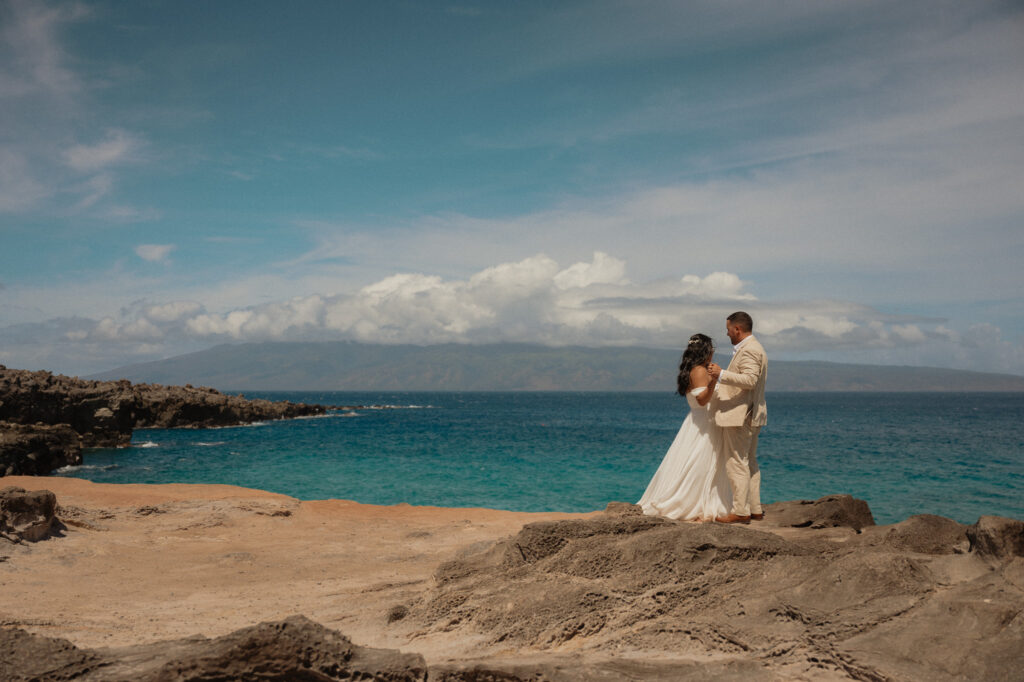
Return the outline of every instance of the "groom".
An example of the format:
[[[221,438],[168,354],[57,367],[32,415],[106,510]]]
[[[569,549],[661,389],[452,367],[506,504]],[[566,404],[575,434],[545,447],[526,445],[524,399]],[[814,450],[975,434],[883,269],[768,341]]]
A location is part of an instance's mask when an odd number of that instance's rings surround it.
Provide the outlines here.
[[[723,523],[749,523],[751,519],[760,520],[764,517],[760,499],[760,472],[756,456],[758,437],[761,428],[766,422],[765,388],[767,363],[766,353],[752,333],[753,323],[751,316],[744,312],[735,312],[727,318],[727,334],[734,347],[732,359],[726,371],[712,361],[708,372],[718,380],[719,387],[716,395],[715,422],[723,428],[723,457],[727,457],[725,466],[733,494],[733,506],[730,514],[715,519]]]

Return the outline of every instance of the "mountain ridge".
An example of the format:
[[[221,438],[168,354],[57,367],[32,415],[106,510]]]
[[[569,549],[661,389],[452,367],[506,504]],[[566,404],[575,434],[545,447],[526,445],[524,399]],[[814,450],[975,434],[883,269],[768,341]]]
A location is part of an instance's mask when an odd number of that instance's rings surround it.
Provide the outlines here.
[[[208,349],[161,360],[124,366],[89,376],[93,379],[128,379],[134,382],[205,385],[224,390],[342,390],[467,391],[477,390],[528,391],[673,391],[680,350],[631,347],[546,346],[528,343],[409,345],[366,344],[352,341],[329,342],[269,342],[218,345]],[[1024,391],[1024,376],[927,367],[862,365],[815,361],[772,361],[769,365],[769,391]],[[725,365],[728,357],[718,357]]]

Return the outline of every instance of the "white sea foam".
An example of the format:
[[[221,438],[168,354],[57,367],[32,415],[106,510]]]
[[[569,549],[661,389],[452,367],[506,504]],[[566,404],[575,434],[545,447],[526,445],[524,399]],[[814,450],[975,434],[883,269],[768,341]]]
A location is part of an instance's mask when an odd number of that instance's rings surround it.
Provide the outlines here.
[[[260,427],[268,425],[272,422],[269,421],[257,421],[246,424],[242,424],[231,427],[223,427],[226,428],[241,428]]]
[[[436,409],[436,406],[430,405],[399,405],[384,404],[380,405],[375,405],[363,406],[362,409],[381,410],[404,409]]]
[[[59,474],[66,473],[75,473],[81,471],[93,470],[102,471],[108,471],[118,468],[118,464],[111,464],[109,465],[69,465],[59,468],[54,472]]]
[[[342,417],[348,415],[335,411],[322,414],[310,415],[304,415],[296,417],[293,419],[302,420],[318,419],[333,418]]]
[[[219,446],[227,443],[225,441],[204,442],[200,441],[195,443],[196,446],[209,447]]]
[[[244,428],[265,426],[271,423],[271,421],[258,421],[245,424],[238,424],[222,426],[217,426],[203,427],[204,430],[212,430],[227,429]],[[283,421],[281,420],[273,420],[276,421]]]
[[[160,445],[152,441],[145,441],[145,442],[134,444],[133,447],[146,448],[156,448]]]

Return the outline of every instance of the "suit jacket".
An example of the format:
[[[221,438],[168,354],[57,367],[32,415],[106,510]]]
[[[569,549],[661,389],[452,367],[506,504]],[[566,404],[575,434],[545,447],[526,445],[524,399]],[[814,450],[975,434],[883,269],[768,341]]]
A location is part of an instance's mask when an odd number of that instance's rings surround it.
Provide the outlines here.
[[[753,426],[762,426],[766,424],[767,413],[764,395],[767,371],[767,359],[765,351],[756,338],[750,336],[740,349],[734,355],[726,371],[721,374],[713,405],[715,423],[724,427],[737,427],[746,424]]]

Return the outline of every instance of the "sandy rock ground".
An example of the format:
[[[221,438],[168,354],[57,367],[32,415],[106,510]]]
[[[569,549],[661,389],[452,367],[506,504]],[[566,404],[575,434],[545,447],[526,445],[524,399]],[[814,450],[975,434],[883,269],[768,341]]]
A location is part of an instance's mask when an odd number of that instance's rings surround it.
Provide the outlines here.
[[[0,625],[16,625],[39,634],[66,638],[82,647],[126,645],[193,635],[219,636],[254,623],[302,614],[367,646],[397,648],[407,645],[386,628],[388,610],[424,590],[438,564],[465,548],[513,534],[526,522],[567,518],[580,515],[515,513],[496,510],[364,505],[340,500],[306,502],[263,491],[216,485],[107,485],[69,478],[4,477],[4,485],[53,490],[59,502],[58,516],[66,526],[60,537],[0,549]]]
[[[631,504],[589,514],[532,514],[492,510],[366,505],[339,500],[304,502],[277,494],[228,486],[95,484],[70,478],[4,477],[3,484],[56,492],[63,531],[37,543],[0,543],[0,626],[66,639],[83,648],[123,647],[198,635],[220,637],[258,623],[301,614],[366,646],[422,654],[434,679],[744,679],[849,679],[872,680],[1021,679],[1024,657],[1024,522],[985,516],[973,528],[936,516],[918,516],[890,526],[874,526],[867,505],[846,496],[771,505],[765,521],[745,527],[672,522],[640,515]],[[480,664],[504,671],[505,677],[479,677],[464,671]],[[445,678],[445,665],[461,669],[457,677]]]

